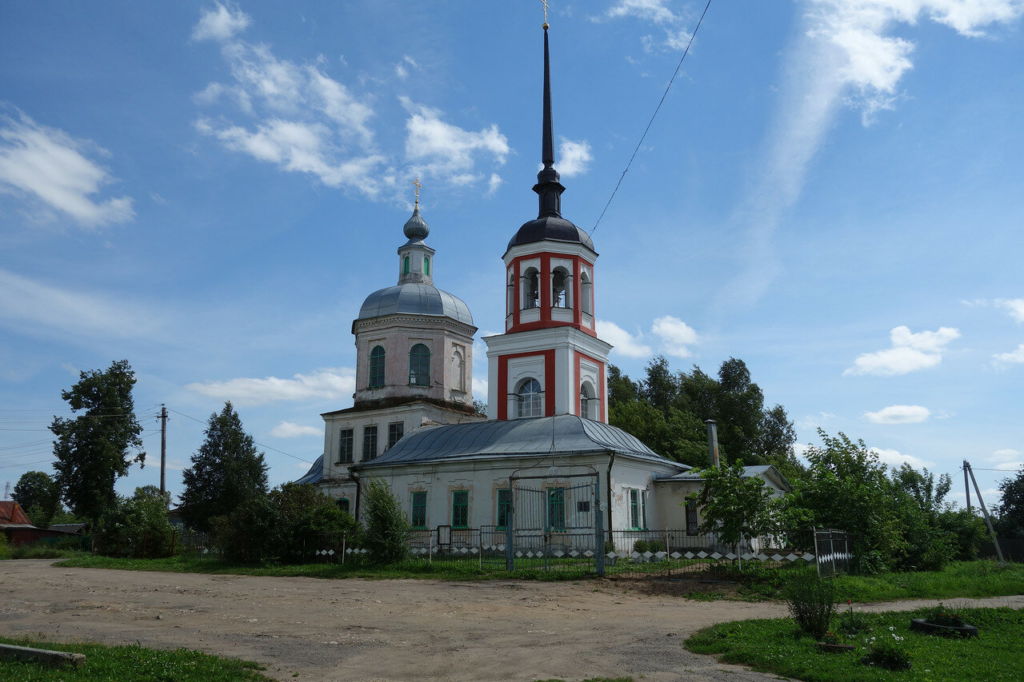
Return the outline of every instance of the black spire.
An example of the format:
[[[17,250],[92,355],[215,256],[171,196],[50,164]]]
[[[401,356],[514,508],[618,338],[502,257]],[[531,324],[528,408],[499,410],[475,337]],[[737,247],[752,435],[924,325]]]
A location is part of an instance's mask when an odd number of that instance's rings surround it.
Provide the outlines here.
[[[543,103],[542,158],[543,168],[538,174],[538,183],[532,188],[539,196],[539,217],[551,216],[560,217],[560,196],[566,189],[559,183],[560,177],[554,166],[554,149],[551,100],[549,47],[548,42],[548,25],[544,23],[544,80]]]

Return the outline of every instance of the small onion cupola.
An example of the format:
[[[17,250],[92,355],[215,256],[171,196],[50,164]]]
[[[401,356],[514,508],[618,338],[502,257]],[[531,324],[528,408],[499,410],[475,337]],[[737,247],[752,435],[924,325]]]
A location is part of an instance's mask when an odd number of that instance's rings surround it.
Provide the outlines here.
[[[420,185],[417,177],[413,183],[416,188],[416,199],[413,213],[404,226],[404,233],[409,241],[398,249],[400,274],[398,284],[413,283],[433,284],[433,259],[435,251],[424,243],[424,239],[429,235],[430,228],[420,214],[418,203]]]

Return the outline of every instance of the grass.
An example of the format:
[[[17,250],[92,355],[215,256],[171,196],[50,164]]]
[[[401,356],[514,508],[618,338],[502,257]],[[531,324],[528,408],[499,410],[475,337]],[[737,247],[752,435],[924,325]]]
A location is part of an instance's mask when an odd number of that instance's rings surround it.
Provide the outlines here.
[[[378,567],[357,563],[335,564],[281,564],[247,565],[233,564],[213,559],[202,560],[182,557],[159,559],[136,559],[93,556],[86,555],[56,563],[58,567],[81,568],[101,568],[126,570],[284,577],[292,576],[331,579],[359,578],[366,579],[426,579],[449,580],[525,579],[547,581],[581,580],[593,576],[573,570],[520,570],[510,573],[501,568],[488,568],[486,561],[482,571],[476,561],[428,564],[421,561],[412,561],[390,566]]]
[[[869,630],[849,641],[857,645],[857,651],[841,654],[821,653],[809,637],[800,635],[792,619],[750,620],[723,624],[700,630],[685,641],[684,647],[695,653],[716,655],[720,661],[749,666],[755,670],[811,682],[839,680],[860,682],[898,678],[904,680],[1021,680],[1021,642],[1024,638],[1024,611],[1003,607],[986,609],[964,609],[968,623],[980,627],[980,637],[972,639],[953,639],[909,631],[910,618],[923,616],[927,611],[864,614]],[[865,654],[864,639],[868,637],[889,637],[894,634],[905,639],[898,644],[909,652],[912,666],[910,671],[892,672],[865,665],[860,660]]]
[[[261,681],[271,679],[257,672],[261,668],[255,663],[224,658],[185,649],[166,651],[145,648],[138,645],[114,646],[80,643],[67,644],[0,637],[2,643],[85,654],[86,663],[79,670],[67,666],[56,668],[37,663],[26,663],[0,660],[0,680],[11,682],[27,682],[39,680],[61,680],[68,682],[123,680],[137,680],[141,682],[214,682]]]
[[[31,545],[25,545],[17,547],[9,547],[6,552],[0,555],[0,560],[11,559],[49,559],[66,558],[89,557],[90,553],[82,550],[60,549],[51,546]]]

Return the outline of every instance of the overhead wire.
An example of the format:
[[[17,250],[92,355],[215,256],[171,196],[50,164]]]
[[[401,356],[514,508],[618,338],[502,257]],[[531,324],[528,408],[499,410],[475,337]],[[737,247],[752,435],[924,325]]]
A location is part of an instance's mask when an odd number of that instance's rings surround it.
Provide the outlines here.
[[[709,8],[712,0],[708,1],[700,17],[675,70],[667,85],[663,94],[630,158],[593,228],[588,233],[592,235],[596,230],[613,200],[643,143],[678,74]]]
[[[257,441],[253,440],[254,444],[267,449],[308,464],[313,464],[312,461],[294,455]],[[167,408],[169,412],[173,412],[196,422],[206,425],[208,422],[196,418],[171,408]]]

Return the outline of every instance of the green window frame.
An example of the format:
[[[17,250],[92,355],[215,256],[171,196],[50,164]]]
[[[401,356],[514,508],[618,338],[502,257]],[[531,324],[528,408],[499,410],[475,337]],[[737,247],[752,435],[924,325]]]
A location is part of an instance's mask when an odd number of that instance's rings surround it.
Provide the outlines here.
[[[378,430],[376,425],[364,426],[363,433],[363,461],[368,461],[374,459],[377,455]]]
[[[409,256],[405,256],[404,259],[403,271],[403,275],[408,275],[410,272],[410,260]]]
[[[427,522],[426,512],[427,496],[427,492],[414,492],[412,495],[412,511],[411,524],[413,528],[420,529],[426,528]]]
[[[566,527],[565,502],[565,488],[554,488],[548,490],[548,511],[547,526],[548,530],[557,531],[565,531]]]
[[[378,388],[385,386],[385,357],[386,355],[384,347],[378,345],[373,348],[370,353],[369,384],[369,388]]]
[[[409,372],[409,385],[422,386],[430,386],[430,350],[425,344],[416,344],[410,349]]]
[[[497,502],[496,525],[497,529],[503,530],[507,529],[510,514],[512,510],[512,504],[511,489],[499,489],[497,492]]]
[[[352,463],[354,452],[354,433],[353,429],[344,429],[339,432],[339,451],[337,464]]]
[[[424,257],[424,275],[426,276],[430,276],[430,264],[429,257],[425,256]]]
[[[350,500],[347,498],[341,498],[337,500],[337,505],[340,510],[345,513],[350,513]]]
[[[397,422],[395,423],[390,423],[388,427],[388,449],[392,448],[404,435],[404,422]]]
[[[469,513],[468,509],[469,491],[452,491],[452,509],[451,526],[455,529],[465,529],[469,527]]]

